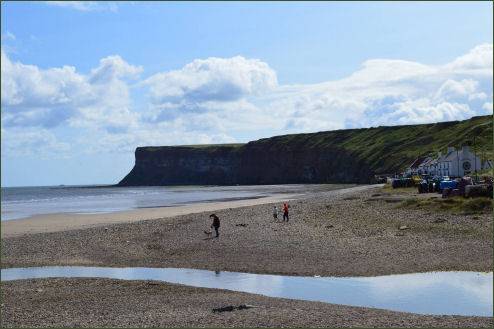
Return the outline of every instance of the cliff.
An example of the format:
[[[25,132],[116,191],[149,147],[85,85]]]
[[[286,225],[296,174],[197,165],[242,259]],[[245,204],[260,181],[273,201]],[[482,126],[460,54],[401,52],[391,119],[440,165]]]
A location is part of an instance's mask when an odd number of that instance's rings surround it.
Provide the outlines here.
[[[427,124],[341,130],[304,134],[298,134],[279,136],[253,141],[246,144],[146,147],[136,148],[136,162],[134,168],[118,185],[123,186],[178,185],[224,185],[247,184],[331,183],[370,183],[375,174],[392,173],[402,170],[417,156],[433,154],[450,146],[473,145],[473,139],[475,135],[475,150],[480,157],[492,159],[493,134],[492,116],[471,117],[469,120]]]

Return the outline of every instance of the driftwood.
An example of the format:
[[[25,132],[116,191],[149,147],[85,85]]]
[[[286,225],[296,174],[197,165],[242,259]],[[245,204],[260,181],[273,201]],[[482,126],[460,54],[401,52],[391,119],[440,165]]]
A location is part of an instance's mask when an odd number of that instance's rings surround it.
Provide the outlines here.
[[[239,310],[248,309],[256,307],[257,306],[242,304],[238,306],[235,306],[231,305],[227,306],[218,308],[213,308],[213,313],[230,312],[235,310]]]

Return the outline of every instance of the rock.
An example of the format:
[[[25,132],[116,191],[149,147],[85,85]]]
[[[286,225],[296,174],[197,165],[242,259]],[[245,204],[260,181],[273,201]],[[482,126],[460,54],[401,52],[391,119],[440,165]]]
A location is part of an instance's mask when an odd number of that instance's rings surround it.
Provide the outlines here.
[[[328,225],[324,226],[328,229],[331,228],[335,227],[334,226],[330,224],[331,225]]]
[[[225,306],[227,307],[213,308],[213,313],[228,312],[230,312],[234,310],[235,308],[235,306]]]
[[[394,235],[399,236],[404,236],[404,233],[402,232],[398,232]]]
[[[256,306],[244,304],[242,304],[238,306],[231,305],[223,307],[217,308],[213,308],[213,313],[230,312],[236,310],[234,309],[240,310],[252,308],[256,307]]]
[[[108,231],[108,228],[106,227],[103,229],[106,231]]]
[[[248,224],[242,223],[238,224],[235,225],[238,226],[244,227],[248,226]]]
[[[403,225],[399,227],[399,230],[404,230],[409,229],[409,227],[405,225]]]
[[[35,291],[37,291],[39,293],[43,292],[43,289],[39,288]]]

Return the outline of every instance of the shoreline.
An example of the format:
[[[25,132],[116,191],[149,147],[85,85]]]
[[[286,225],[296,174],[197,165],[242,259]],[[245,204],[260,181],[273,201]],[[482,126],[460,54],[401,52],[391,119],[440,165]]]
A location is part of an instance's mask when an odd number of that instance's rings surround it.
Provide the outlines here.
[[[23,218],[1,221],[1,239],[5,238],[30,234],[55,232],[73,230],[122,223],[131,223],[140,221],[167,218],[190,214],[220,210],[231,208],[235,208],[289,201],[306,198],[310,195],[311,191],[303,193],[280,193],[269,196],[259,196],[239,197],[239,199],[226,199],[196,201],[190,202],[183,205],[178,205],[151,207],[146,207],[114,212],[82,213],[72,213],[68,212],[44,214],[35,215]],[[357,185],[357,186],[332,189],[323,193],[330,193],[334,191],[341,191],[337,193],[350,193],[356,190],[366,189],[374,185]]]
[[[74,230],[121,223],[133,223],[142,221],[166,218],[208,211],[212,211],[230,208],[235,208],[255,205],[293,200],[304,195],[302,194],[287,194],[282,196],[254,197],[248,197],[238,200],[216,201],[207,201],[192,202],[184,205],[180,205],[153,207],[146,207],[114,212],[90,213],[56,213],[36,215],[24,218],[1,221],[1,238],[6,238],[28,234],[45,233]]]

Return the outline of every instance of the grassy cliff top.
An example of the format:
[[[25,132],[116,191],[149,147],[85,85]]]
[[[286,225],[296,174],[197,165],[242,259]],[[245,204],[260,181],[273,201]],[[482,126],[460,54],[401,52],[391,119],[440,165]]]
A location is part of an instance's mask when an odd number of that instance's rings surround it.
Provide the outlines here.
[[[447,147],[452,146],[458,148],[464,145],[471,145],[471,149],[483,160],[488,159],[493,159],[493,117],[489,115],[473,117],[467,120],[425,124],[394,126],[383,126],[371,128],[350,129],[298,134],[285,135],[262,139],[244,144],[219,144],[171,146],[212,151],[222,148],[231,148],[236,151],[240,152],[247,147],[251,147],[271,149],[312,149],[316,152],[322,152],[330,150],[342,150],[352,153],[357,160],[365,161],[375,173],[391,173],[402,170],[413,161],[416,157],[428,155],[436,156],[438,151],[445,153]],[[163,147],[143,147],[142,150],[149,151],[157,151]],[[475,145],[473,144],[475,136]]]
[[[491,115],[473,117],[467,120],[425,124],[394,126],[383,126],[370,128],[338,130],[314,133],[285,135],[260,140],[251,143],[269,144],[276,143],[288,146],[301,145],[306,148],[321,149],[337,148],[352,152],[356,158],[365,160],[376,173],[391,173],[403,169],[413,161],[416,157],[429,155],[436,156],[440,150],[444,155],[448,146],[459,148],[464,145],[470,145],[472,150],[483,159],[493,159],[493,117]],[[473,143],[475,138],[475,148]]]
[[[153,151],[158,151],[166,147],[167,148],[181,148],[202,149],[223,148],[237,148],[242,146],[246,144],[242,143],[226,143],[224,144],[206,144],[184,145],[162,146],[151,146],[139,147],[139,149],[152,152]]]

